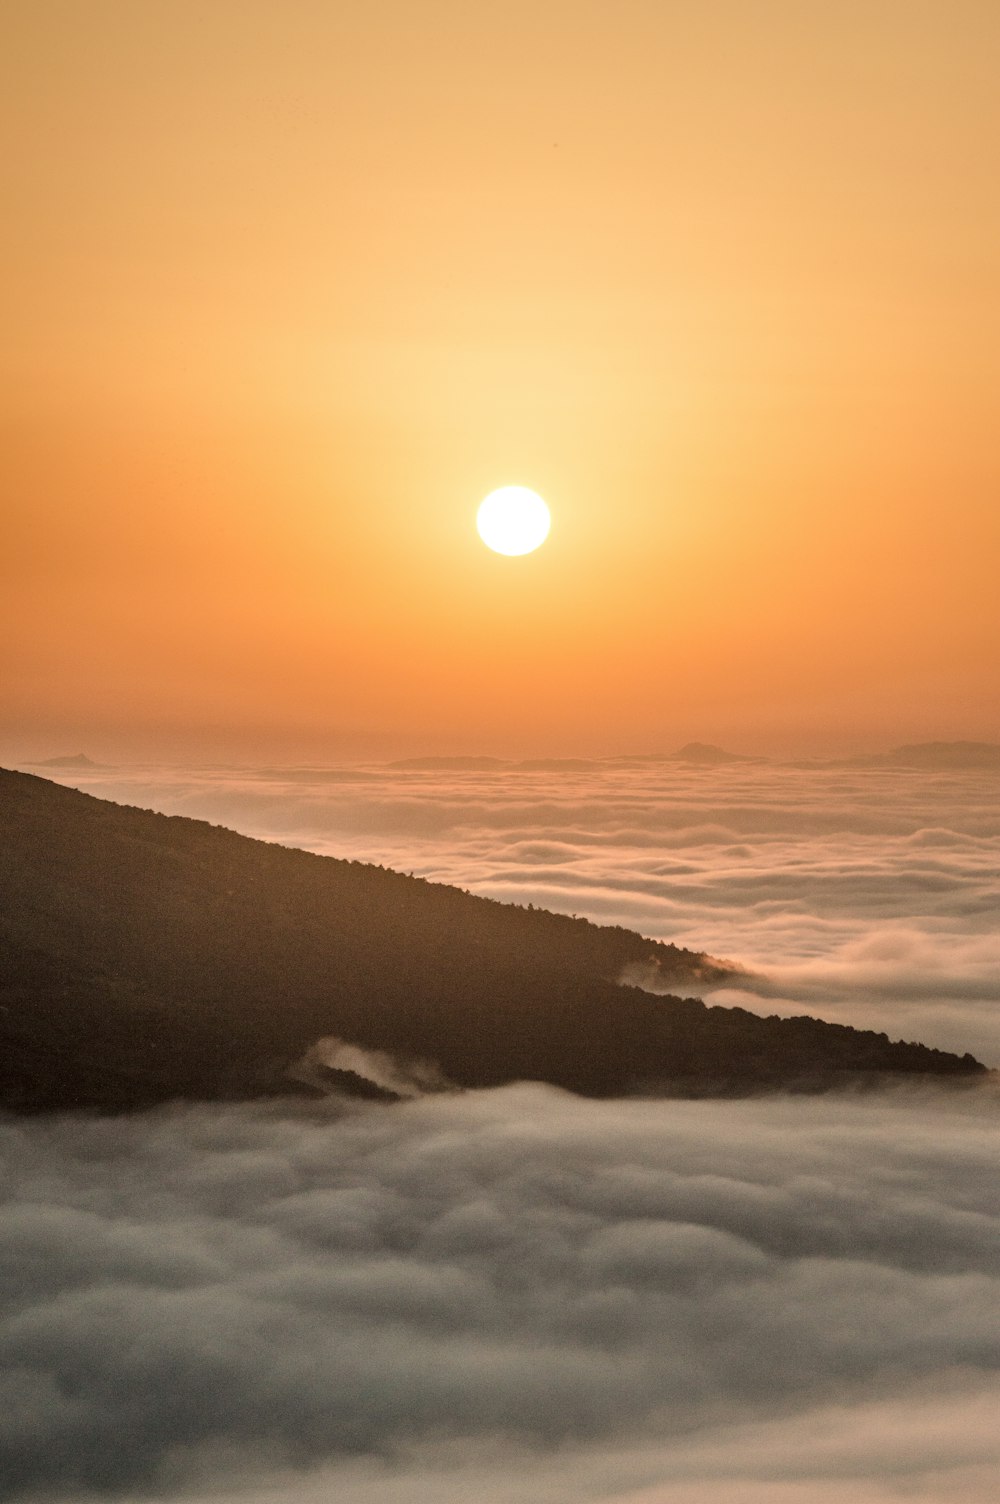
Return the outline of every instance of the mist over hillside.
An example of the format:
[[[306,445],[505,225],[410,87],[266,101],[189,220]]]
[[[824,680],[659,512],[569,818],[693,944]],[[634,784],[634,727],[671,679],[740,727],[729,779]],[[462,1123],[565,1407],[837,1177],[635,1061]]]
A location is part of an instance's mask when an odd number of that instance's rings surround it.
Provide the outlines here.
[[[117,806],[23,773],[2,773],[4,995],[2,1101],[16,1107],[134,1106],[175,1097],[244,1098],[290,1091],[290,1072],[316,1080],[316,1042],[330,1038],[400,1058],[442,1083],[482,1087],[531,1078],[599,1097],[642,1091],[706,1094],[828,1084],[858,1074],[928,1072],[959,1076],[983,1070],[976,1061],[807,1018],[761,1018],[741,1008],[714,1008],[671,991],[722,984],[730,973],[707,957],[615,927],[497,903],[392,871],[263,843],[199,822]],[[631,967],[651,980],[663,997],[618,982]]]

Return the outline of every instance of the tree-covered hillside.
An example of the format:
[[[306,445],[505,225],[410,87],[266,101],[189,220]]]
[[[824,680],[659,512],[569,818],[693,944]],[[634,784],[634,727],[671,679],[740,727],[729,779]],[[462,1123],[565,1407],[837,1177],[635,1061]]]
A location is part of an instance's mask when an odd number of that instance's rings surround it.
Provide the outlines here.
[[[488,1085],[529,1077],[600,1096],[640,1090],[733,1091],[775,1084],[814,1084],[859,1071],[962,1073],[983,1069],[971,1060],[808,1019],[777,1020],[620,986],[615,981],[628,962],[650,962],[679,990],[725,976],[709,959],[623,930],[497,903],[394,872],[255,841],[206,823],[114,805],[29,775],[0,771],[0,1043],[0,1104],[25,1109],[78,1106],[123,1108],[179,1097],[240,1098],[295,1089],[287,1073],[318,1038],[333,1035],[371,1048],[434,1061],[446,1078],[459,1085]]]

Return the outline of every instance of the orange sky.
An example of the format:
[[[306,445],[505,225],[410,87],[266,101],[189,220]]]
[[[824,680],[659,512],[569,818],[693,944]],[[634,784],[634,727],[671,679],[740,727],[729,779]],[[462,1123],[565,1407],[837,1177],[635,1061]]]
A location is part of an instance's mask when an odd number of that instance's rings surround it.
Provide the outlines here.
[[[13,0],[0,67],[6,143],[3,393],[3,745],[20,754],[338,755],[356,751],[617,751],[668,747],[695,736],[754,750],[835,748],[938,736],[999,737],[1000,351],[1000,8],[989,0],[551,3],[203,0]],[[553,508],[551,540],[527,559],[490,555],[473,530],[480,497],[508,481],[537,488]]]

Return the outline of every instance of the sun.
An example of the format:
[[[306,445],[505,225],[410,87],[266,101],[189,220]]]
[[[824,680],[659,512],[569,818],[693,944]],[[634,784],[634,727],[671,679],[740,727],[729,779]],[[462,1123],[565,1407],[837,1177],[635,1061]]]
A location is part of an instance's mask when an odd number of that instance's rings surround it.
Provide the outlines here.
[[[535,492],[525,487],[511,485],[499,488],[488,495],[480,505],[477,515],[477,528],[482,541],[493,551],[510,556],[522,555],[534,551],[544,542],[549,533],[551,521],[549,510],[544,500]]]

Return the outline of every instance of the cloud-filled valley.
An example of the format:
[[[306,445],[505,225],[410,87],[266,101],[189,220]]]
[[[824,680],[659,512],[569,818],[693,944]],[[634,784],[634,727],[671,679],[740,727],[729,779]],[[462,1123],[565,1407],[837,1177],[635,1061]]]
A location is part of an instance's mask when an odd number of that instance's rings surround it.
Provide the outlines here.
[[[380,767],[333,769],[112,769],[68,777],[75,785],[108,798],[204,819],[308,849],[378,862],[514,903],[529,903],[629,928],[734,961],[750,972],[743,988],[714,996],[766,1012],[810,1013],[1000,1062],[1000,816],[995,771],[740,764],[707,768],[624,761],[585,769],[429,771]]]
[[[738,1101],[588,1101],[535,1085],[379,1104],[175,1107],[129,1117],[8,1119],[1,1124],[6,1181],[0,1227],[0,1468],[11,1498],[36,1504],[185,1500],[190,1504],[578,1504],[886,1504],[987,1504],[1000,1479],[1000,1220],[996,1152],[1000,1096],[986,1084]],[[763,1011],[810,1012],[1000,1061],[998,902],[1000,818],[988,773],[748,765],[703,769],[626,763],[594,770],[114,769],[67,773],[66,780],[101,796],[229,825],[249,834],[390,865],[509,901],[556,907],[724,956],[746,968],[742,986],[712,996]]]
[[[437,1469],[442,1484],[478,1469],[477,1496],[492,1501],[538,1498],[710,1498],[724,1463],[740,1476],[837,1483],[866,1449],[857,1432],[891,1414],[903,1437],[867,1459],[883,1482],[917,1483],[933,1469],[1000,1462],[995,1442],[969,1441],[970,1418],[990,1411],[1000,1353],[1000,1235],[996,1199],[994,1091],[717,1103],[588,1102],[529,1085],[383,1109],[184,1108],[121,1120],[7,1122],[2,1133],[12,1174],[2,1220],[3,1310],[0,1341],[7,1396],[0,1421],[6,1482],[15,1498],[160,1497],[270,1485],[291,1504],[313,1483],[338,1499],[393,1497],[381,1488]],[[930,1405],[929,1379],[942,1388],[931,1431],[912,1423]],[[782,1444],[761,1451],[769,1430]]]

